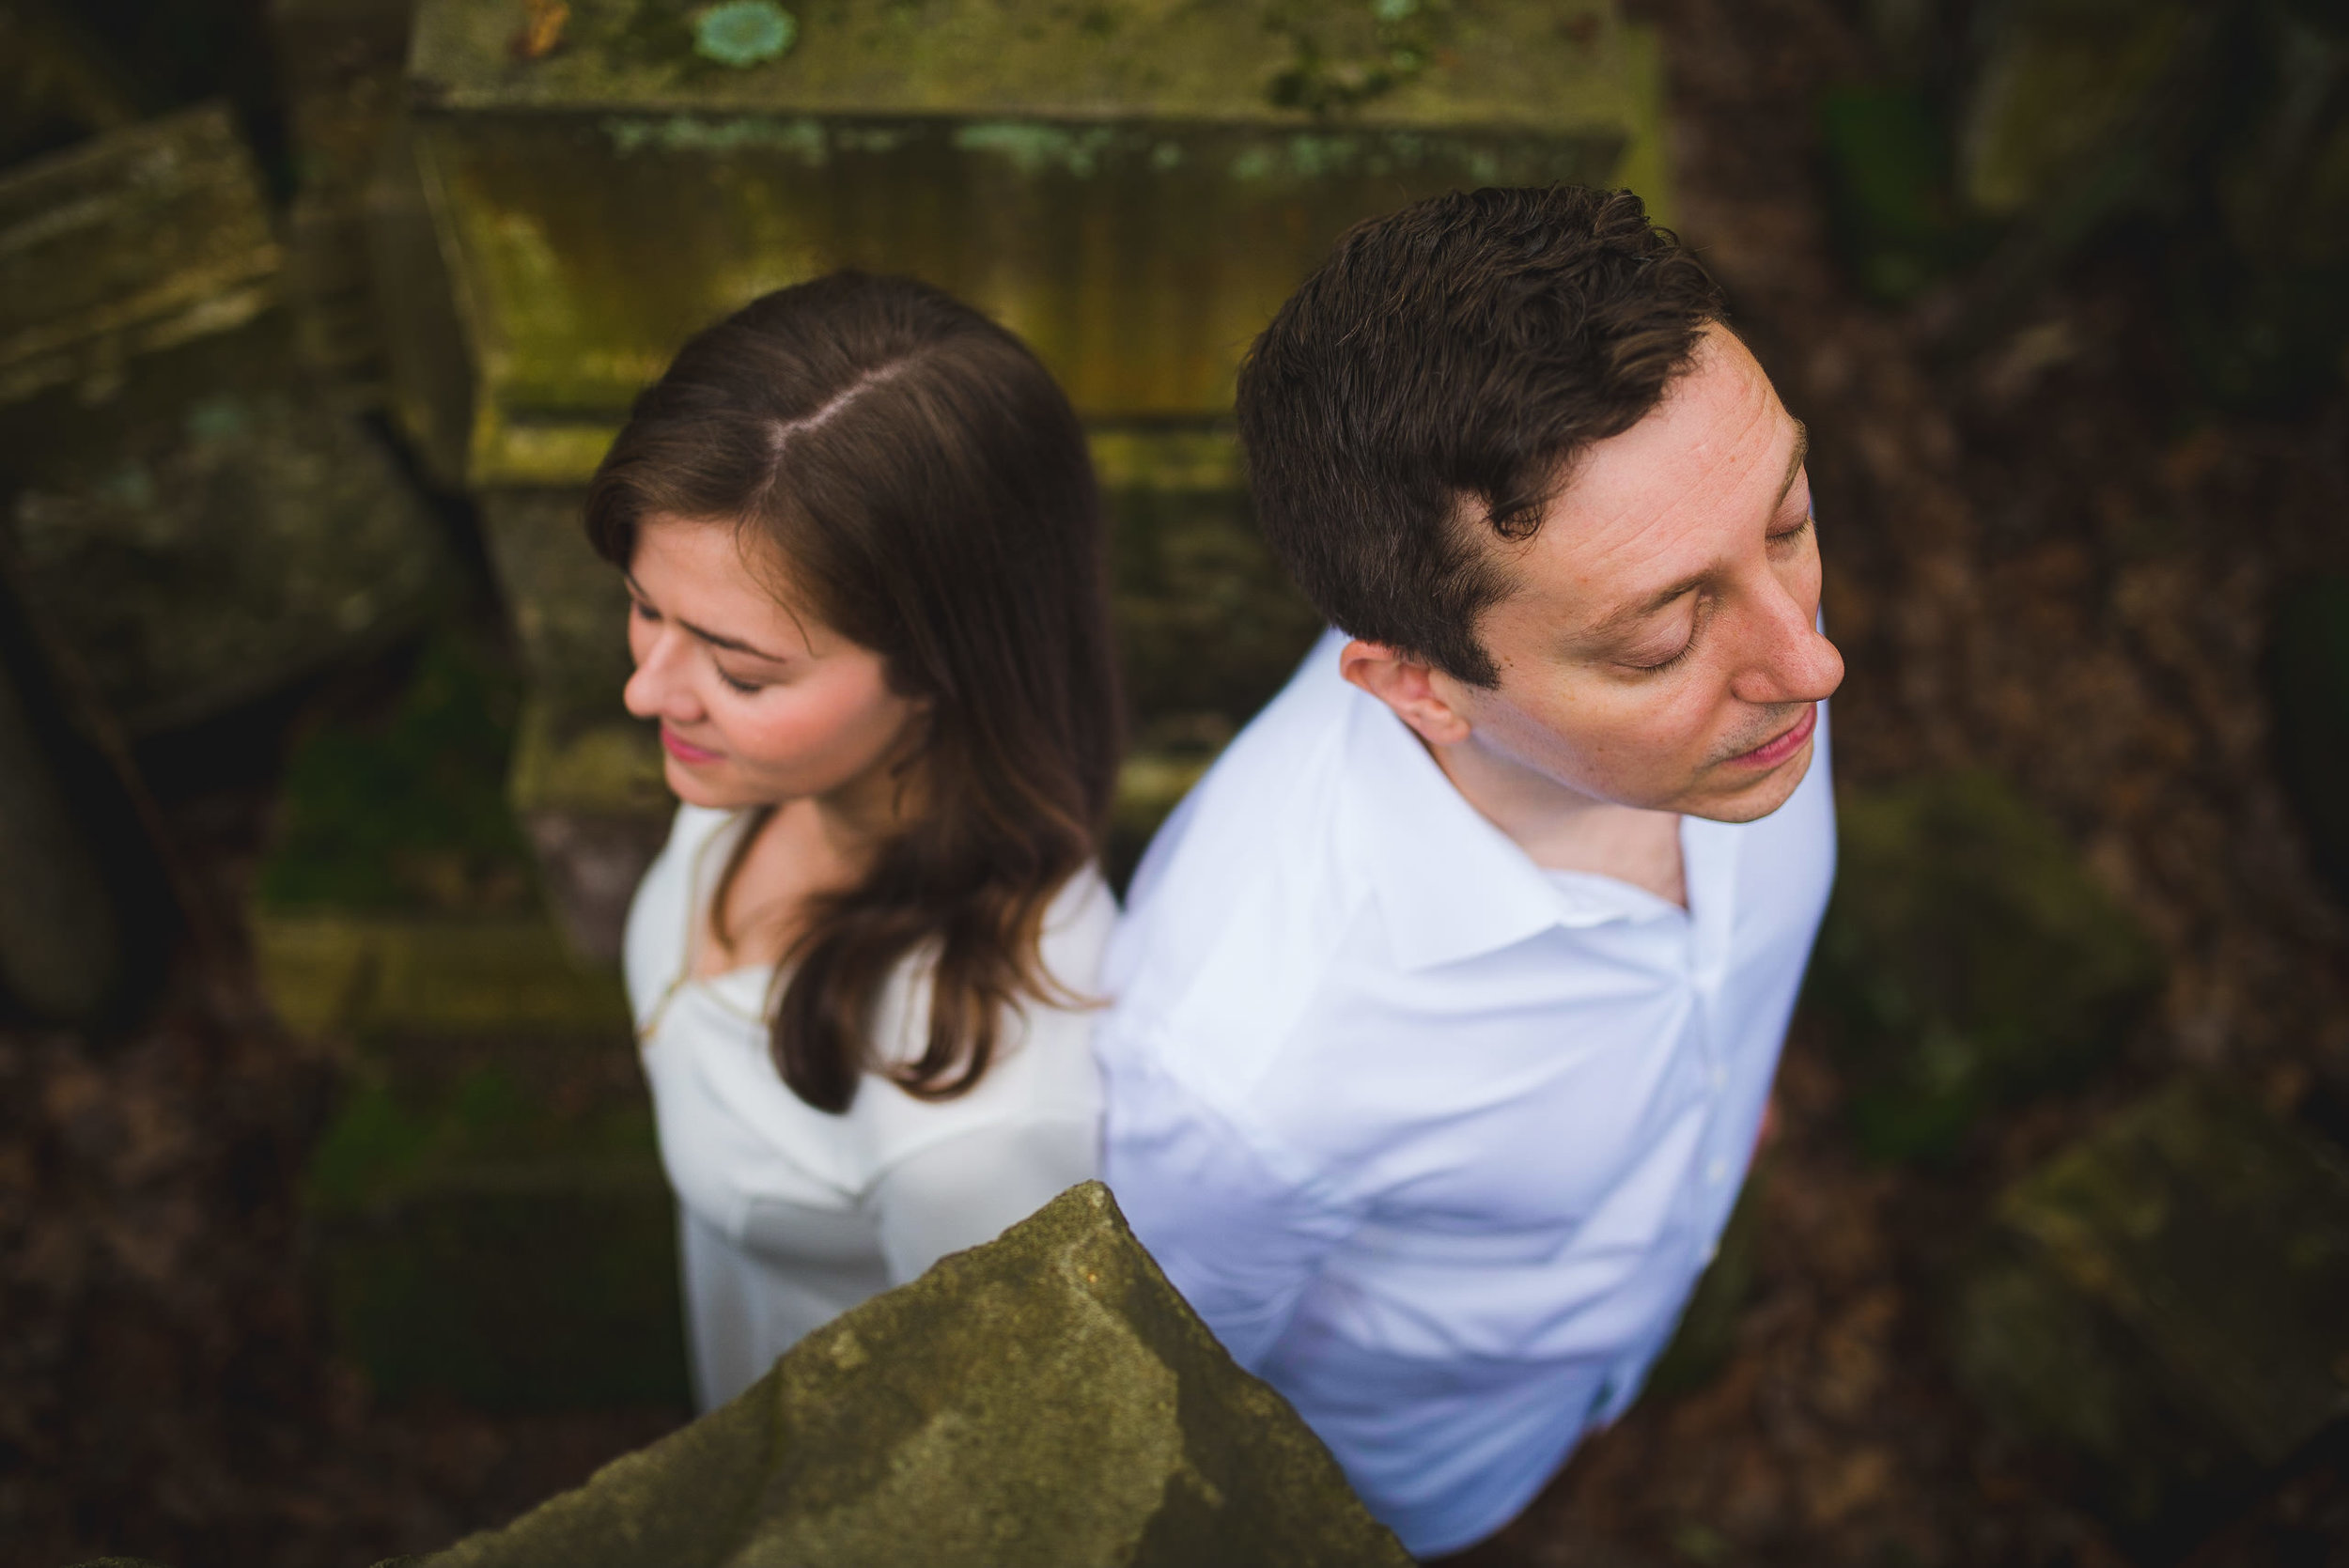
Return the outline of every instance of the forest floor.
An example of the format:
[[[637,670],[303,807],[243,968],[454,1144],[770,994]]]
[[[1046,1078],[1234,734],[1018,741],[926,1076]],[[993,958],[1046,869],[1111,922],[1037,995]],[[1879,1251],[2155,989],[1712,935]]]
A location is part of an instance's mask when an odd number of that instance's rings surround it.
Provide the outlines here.
[[[1826,86],[1876,71],[1864,38],[1831,0],[1642,0],[1669,49],[1679,224],[1727,287],[1736,321],[1811,433],[1829,625],[1850,669],[1835,710],[1838,780],[1860,787],[1927,770],[1984,767],[2006,776],[2073,831],[2099,878],[2135,908],[2168,957],[2167,990],[2121,1063],[2086,1088],[1983,1127],[1953,1167],[1933,1173],[1867,1163],[1844,1136],[1838,1078],[1798,1020],[1780,1085],[1781,1124],[1761,1192],[1757,1280],[1725,1370],[1693,1392],[1647,1400],[1584,1449],[1519,1522],[1464,1560],[1486,1568],[1695,1564],[2099,1565],[2128,1560],[2048,1467],[1989,1430],[1945,1378],[1934,1307],[1956,1244],[1985,1196],[2104,1111],[2183,1065],[2229,1074],[2276,1107],[2341,1130],[2349,1113],[2349,917],[2315,884],[2269,762],[2258,669],[2268,606],[2279,583],[2342,560],[2349,472],[2349,401],[2272,424],[2199,414],[2162,330],[2157,287],[2124,254],[2085,257],[2003,339],[1959,362],[1928,351],[1925,312],[1866,304],[1841,271],[1830,244],[1812,108]],[[0,1562],[45,1568],[127,1550],[188,1568],[358,1565],[500,1521],[679,1420],[672,1409],[505,1419],[454,1407],[382,1411],[328,1354],[298,1266],[294,1180],[334,1092],[334,1063],[265,1017],[234,935],[185,967],[157,1023],[102,1050],[66,1034],[0,1034]],[[2349,1461],[2321,1450],[2190,1555],[2194,1568],[2349,1562]],[[268,801],[247,789],[173,802],[172,820],[225,909],[237,909]]]

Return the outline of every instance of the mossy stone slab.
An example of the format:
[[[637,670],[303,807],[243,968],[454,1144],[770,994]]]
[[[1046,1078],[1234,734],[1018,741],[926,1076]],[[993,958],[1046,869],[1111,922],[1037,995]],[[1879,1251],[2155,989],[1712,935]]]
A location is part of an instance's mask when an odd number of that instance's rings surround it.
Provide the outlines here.
[[[313,1250],[339,1350],[364,1370],[377,1397],[394,1403],[438,1393],[477,1409],[521,1411],[690,1405],[676,1255],[675,1203],[647,1141],[640,1158],[517,1162],[445,1171],[369,1204],[313,1217]]]
[[[2176,0],[2027,0],[2002,8],[1963,113],[1959,147],[1960,179],[1966,196],[1983,213],[2004,216],[2024,210],[2056,194],[2085,161],[2108,154],[2189,39],[2191,8]]]
[[[947,1257],[919,1280],[866,1303],[807,1338],[740,1398],[513,1522],[426,1559],[437,1568],[713,1568],[751,1564],[932,1565],[1167,1568],[1408,1564],[1401,1545],[1361,1507],[1327,1450],[1274,1390],[1237,1369],[1131,1236],[1106,1188],[1089,1182],[1066,1193],[990,1245]]]
[[[2224,1501],[2258,1471],[2280,1464],[2349,1410],[2349,1166],[2335,1150],[2217,1085],[2186,1079],[2118,1114],[2010,1189],[1999,1202],[1993,1235],[1956,1296],[1954,1360],[1962,1380],[2012,1427],[2071,1452],[2090,1469],[2101,1505],[2126,1525],[2156,1533]]]
[[[264,991],[282,1018],[297,1032],[373,1041],[417,1037],[495,1039],[576,1036],[592,1041],[625,1041],[632,1032],[626,1000],[616,974],[575,956],[553,924],[537,915],[468,920],[448,917],[383,915],[332,909],[296,911],[255,910],[251,926]]]
[[[794,13],[793,46],[769,62],[734,70],[697,54],[688,12],[600,0],[572,6],[559,49],[517,62],[511,8],[479,0],[434,0],[420,13],[411,73],[418,98],[414,156],[453,269],[477,377],[470,471],[477,484],[578,484],[590,473],[633,396],[692,332],[765,291],[845,265],[922,275],[988,309],[1034,346],[1091,423],[1137,427],[1225,413],[1238,354],[1338,233],[1354,221],[1456,185],[1626,181],[1660,199],[1660,80],[1651,39],[1600,7],[1477,0],[1439,8],[1285,7],[1248,3],[1102,8],[1087,17],[958,0],[907,7],[867,0]],[[1346,111],[1315,114],[1281,100],[1300,70],[1351,81]]]
[[[79,385],[86,398],[101,398],[120,380],[124,365],[141,354],[240,326],[276,302],[281,254],[270,225],[255,168],[225,104],[213,103],[101,135],[0,174],[0,405],[11,404],[51,386]]]
[[[631,106],[789,115],[1109,119],[1311,124],[1313,97],[1283,85],[1312,55],[1330,73],[1361,78],[1324,101],[1381,123],[1439,129],[1467,124],[1503,124],[1548,130],[1591,124],[1617,130],[1639,114],[1640,82],[1625,56],[1649,43],[1645,32],[1623,24],[1609,0],[1455,0],[1447,5],[1338,0],[1133,0],[1090,8],[1040,8],[1012,0],[832,0],[782,7],[757,0],[725,8],[786,17],[788,43],[760,57],[728,52],[692,9],[633,0],[573,0],[553,49],[529,59],[517,51],[518,10],[488,0],[425,0],[418,16],[410,72],[428,103],[455,112],[600,110]]]
[[[280,291],[280,256],[252,164],[223,107],[213,105],[111,133],[0,177],[0,449],[6,449],[14,530],[30,585],[125,725],[142,734],[182,727],[264,694],[413,623],[445,562],[443,536],[381,443],[301,372]]]
[[[1966,773],[1924,777],[1881,790],[1852,793],[1839,802],[1839,877],[1807,985],[1807,997],[1852,1085],[1851,1116],[1863,1145],[1881,1157],[1939,1158],[1952,1153],[1978,1113],[2074,1083],[2116,1048],[2160,980],[2159,957],[2131,913],[2095,881],[2060,827],[1996,777]]]

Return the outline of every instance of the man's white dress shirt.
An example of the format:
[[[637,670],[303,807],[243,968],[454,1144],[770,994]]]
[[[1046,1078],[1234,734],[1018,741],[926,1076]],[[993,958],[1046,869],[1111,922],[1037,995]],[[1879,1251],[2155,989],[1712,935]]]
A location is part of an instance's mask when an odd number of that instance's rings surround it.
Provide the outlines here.
[[[1096,1038],[1108,1093],[1105,1176],[1141,1239],[1239,1362],[1278,1387],[1328,1443],[1372,1510],[1423,1556],[1471,1545],[1520,1512],[1586,1431],[1629,1405],[1715,1246],[1749,1163],[1797,988],[1833,875],[1833,816],[1823,721],[1808,776],[1780,811],[1749,825],[1681,820],[1688,909],[1608,877],[1543,870],[1459,795],[1415,736],[1381,704],[1341,680],[1333,632],[1173,815],[1143,861],[1103,970],[1114,1006]]]

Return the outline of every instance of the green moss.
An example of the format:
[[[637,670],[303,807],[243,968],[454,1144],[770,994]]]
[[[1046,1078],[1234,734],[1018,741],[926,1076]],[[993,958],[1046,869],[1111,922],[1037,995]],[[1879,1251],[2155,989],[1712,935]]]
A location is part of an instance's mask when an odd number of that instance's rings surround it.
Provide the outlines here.
[[[956,127],[952,144],[962,151],[989,153],[1003,158],[1020,175],[1031,178],[1051,169],[1081,179],[1090,178],[1100,169],[1104,156],[1120,138],[1118,132],[1107,127],[1072,128],[1050,123],[1005,121],[979,121]]]
[[[392,710],[377,718],[337,718],[312,731],[295,750],[285,777],[275,845],[257,877],[261,903],[273,909],[434,910],[473,913],[525,908],[531,893],[528,854],[504,797],[519,696],[519,680],[478,640],[444,624],[427,639]]]
[[[630,1015],[615,973],[578,962],[552,924],[537,912],[490,920],[455,918],[443,913],[369,916],[333,910],[281,913],[257,910],[252,924],[257,961],[265,990],[280,1017],[296,1032],[370,1044],[417,1039],[501,1039],[519,1044],[553,1039],[625,1041]]]
[[[663,152],[730,153],[751,147],[790,153],[810,168],[823,167],[831,148],[824,125],[807,117],[779,119],[741,116],[713,117],[679,114],[653,119],[618,116],[606,116],[600,123],[614,148],[624,156],[650,147]]]
[[[396,1402],[434,1390],[484,1409],[543,1409],[685,1401],[681,1329],[676,1285],[672,1203],[659,1167],[649,1109],[640,1100],[558,1110],[492,1062],[435,1088],[367,1077],[352,1086],[304,1173],[304,1202],[327,1302],[342,1350],[366,1372],[378,1396]]]
[[[2161,977],[2157,955],[2131,915],[2092,880],[2060,829],[1997,780],[1978,773],[1930,777],[1841,801],[1839,882],[1820,939],[1807,994],[1851,1080],[1854,1126],[1866,1148],[1886,1157],[1947,1157],[1981,1110],[2075,1083],[2116,1048]]]
[[[2260,1470],[2286,1462],[2349,1405],[2349,1172],[2337,1152],[2220,1086],[2186,1079],[2115,1113],[2000,1195],[1994,1227],[1954,1292],[1953,1363],[1963,1384],[2015,1433],[2065,1452],[2131,1546],[2194,1540]]]
[[[791,48],[798,36],[797,19],[769,0],[727,0],[701,10],[693,21],[695,54],[729,68],[745,69],[780,57]]]

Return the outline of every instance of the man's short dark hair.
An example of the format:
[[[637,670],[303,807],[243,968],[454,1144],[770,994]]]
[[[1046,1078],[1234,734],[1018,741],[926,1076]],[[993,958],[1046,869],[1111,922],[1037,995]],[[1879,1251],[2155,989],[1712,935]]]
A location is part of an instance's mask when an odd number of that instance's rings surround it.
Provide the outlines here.
[[[1657,406],[1672,378],[1688,368],[1703,328],[1724,315],[1720,293],[1700,262],[1670,231],[1653,225],[1636,194],[1560,185],[1538,189],[1485,189],[1436,196],[1351,229],[1259,337],[1239,372],[1237,414],[1258,520],[1274,551],[1322,613],[1350,635],[1398,648],[1476,686],[1495,685],[1499,671],[1475,634],[1480,616],[1508,586],[1486,531],[1505,541],[1531,538],[1571,460],[1590,444],[1626,430]]]

